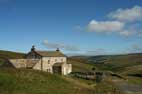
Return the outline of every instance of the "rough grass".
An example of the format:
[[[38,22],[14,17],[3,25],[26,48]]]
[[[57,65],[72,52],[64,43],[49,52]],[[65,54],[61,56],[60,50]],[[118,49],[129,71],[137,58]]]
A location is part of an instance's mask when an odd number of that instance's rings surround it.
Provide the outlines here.
[[[4,62],[0,62],[0,67],[3,63]]]
[[[73,83],[76,81],[71,81],[67,79],[64,79],[67,77],[63,77],[58,75],[49,74],[45,72],[36,71],[32,70],[27,70],[21,69],[17,70],[13,69],[0,69],[0,93],[3,94],[93,94],[94,91],[89,87],[81,84],[79,84]]]
[[[88,58],[88,61],[92,61],[89,63],[93,63],[93,60],[99,60],[94,62],[98,62],[103,60],[100,59],[103,59],[104,61],[104,63],[102,64],[98,64],[96,63],[95,66],[101,70],[107,70],[115,72],[119,72],[120,73],[124,71],[126,71],[127,67],[137,66],[138,65],[142,65],[142,54],[130,54],[126,55],[119,55],[109,56],[91,57]],[[104,58],[105,58],[107,59],[104,60]]]
[[[140,77],[136,77],[128,76],[128,83],[138,85],[142,85],[142,78]]]
[[[3,62],[8,59],[13,59],[20,58],[24,58],[25,54],[21,53],[8,51],[4,51],[0,50],[0,62]]]
[[[72,58],[68,58],[68,63],[72,64],[72,66],[73,70],[72,68],[73,72],[83,72],[92,71],[93,65],[88,63],[87,62],[87,61],[80,59]]]

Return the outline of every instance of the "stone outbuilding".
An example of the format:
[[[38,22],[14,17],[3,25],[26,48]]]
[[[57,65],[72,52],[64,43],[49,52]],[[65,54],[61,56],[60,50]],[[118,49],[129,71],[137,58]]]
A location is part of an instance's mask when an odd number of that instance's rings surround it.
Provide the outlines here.
[[[27,54],[25,59],[11,59],[10,58],[9,63],[11,63],[12,66],[16,68],[23,68],[32,69],[44,71],[52,73],[56,73],[64,75],[66,75],[72,72],[72,66],[71,64],[67,64],[67,56],[65,55],[58,49],[55,51],[42,51],[36,50],[34,46],[30,49],[32,50]]]

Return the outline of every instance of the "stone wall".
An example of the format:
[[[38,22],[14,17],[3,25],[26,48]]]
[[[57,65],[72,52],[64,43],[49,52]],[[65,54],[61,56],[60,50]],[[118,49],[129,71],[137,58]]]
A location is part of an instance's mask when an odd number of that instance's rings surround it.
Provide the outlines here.
[[[37,70],[47,71],[48,72],[53,73],[53,65],[57,63],[61,63],[61,71],[63,75],[66,75],[70,73],[71,71],[72,73],[72,66],[71,64],[67,64],[67,58],[65,57],[44,57],[41,59],[11,59],[9,60],[14,67],[17,68],[29,68]]]
[[[62,75],[66,75],[72,72],[72,64],[63,64],[62,67]]]
[[[66,57],[43,57],[42,59],[43,67],[43,71],[45,71],[53,73],[53,68],[52,68],[55,63],[66,63]]]

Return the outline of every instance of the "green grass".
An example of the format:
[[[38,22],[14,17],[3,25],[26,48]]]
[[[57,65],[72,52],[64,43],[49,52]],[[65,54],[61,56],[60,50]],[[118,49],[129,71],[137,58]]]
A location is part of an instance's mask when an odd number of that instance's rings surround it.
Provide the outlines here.
[[[4,62],[0,62],[0,67],[3,63]]]
[[[142,79],[139,77],[132,77],[128,76],[128,83],[132,84],[141,85],[142,85]]]
[[[73,58],[68,58],[68,63],[72,64],[72,66],[73,70],[72,68],[73,72],[83,72],[92,71],[93,65],[86,62],[85,60]]]
[[[108,81],[108,79],[106,79],[99,83],[97,83],[93,80],[87,80],[79,78],[72,77],[74,78],[71,79],[75,79],[78,83],[84,83],[90,86],[92,86],[90,87],[94,89],[94,93],[92,94],[125,94],[123,93],[121,92],[123,91],[120,91],[116,86],[115,87],[111,81]],[[114,93],[114,91],[115,89],[117,93]]]
[[[3,94],[93,94],[94,91],[90,87],[85,84],[77,83],[79,81],[70,80],[65,77],[64,77],[57,75],[49,74],[45,72],[36,71],[32,70],[27,70],[21,69],[17,70],[13,69],[0,69],[0,93]]]
[[[136,76],[137,75],[141,75],[142,77],[142,65],[136,65],[129,67],[125,68],[125,69],[122,74],[127,75],[132,75]]]

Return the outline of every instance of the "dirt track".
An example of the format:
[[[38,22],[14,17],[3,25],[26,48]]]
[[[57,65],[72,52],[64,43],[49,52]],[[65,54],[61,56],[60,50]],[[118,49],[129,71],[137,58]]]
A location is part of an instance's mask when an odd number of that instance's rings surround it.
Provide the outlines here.
[[[112,81],[116,87],[117,87],[123,92],[126,94],[142,94],[142,85],[129,84],[127,81],[119,79],[113,79]]]

